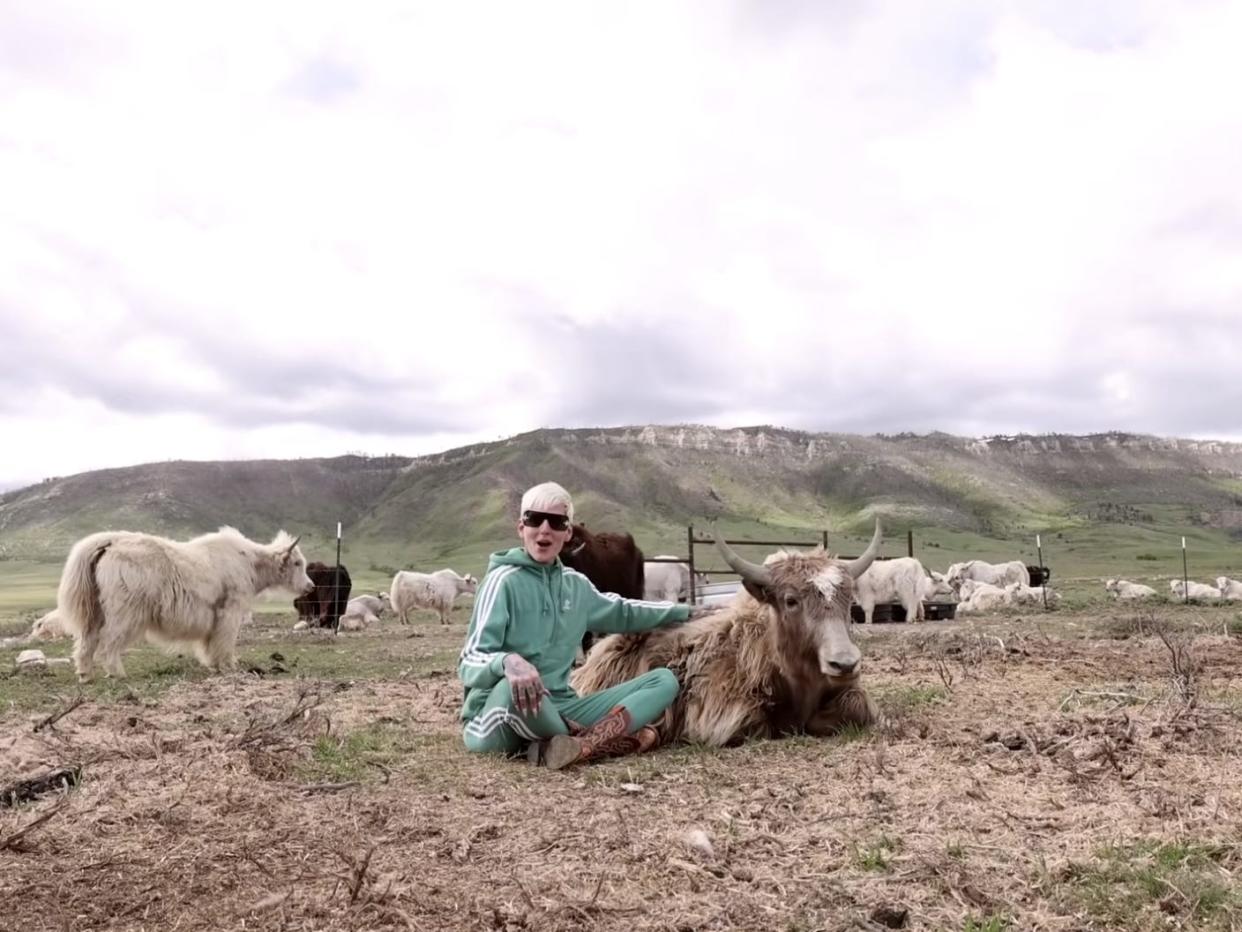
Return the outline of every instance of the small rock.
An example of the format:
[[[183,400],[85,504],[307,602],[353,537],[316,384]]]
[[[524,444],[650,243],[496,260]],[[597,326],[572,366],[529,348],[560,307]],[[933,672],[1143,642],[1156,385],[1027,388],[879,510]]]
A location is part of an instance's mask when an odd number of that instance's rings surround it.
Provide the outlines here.
[[[41,650],[35,649],[28,649],[20,652],[16,657],[15,664],[18,669],[23,669],[44,668],[47,664],[47,659],[45,655]]]
[[[293,627],[292,631],[302,631],[307,630],[309,626],[308,622],[304,621],[298,621]]]
[[[750,882],[755,878],[752,870],[741,866],[732,868],[731,874],[736,880],[744,882]]]
[[[1024,737],[1015,733],[1004,736],[1000,739],[1000,743],[1009,750],[1019,750],[1026,746],[1026,741]]]
[[[715,860],[714,848],[707,833],[702,828],[694,828],[686,832],[683,841],[687,848],[708,860]]]
[[[623,783],[619,785],[619,789],[627,793],[635,794],[643,792],[643,788],[641,785],[633,783]]]
[[[905,928],[908,920],[908,909],[903,907],[897,907],[882,905],[873,910],[870,916],[871,921],[878,923],[888,928],[898,929]]]

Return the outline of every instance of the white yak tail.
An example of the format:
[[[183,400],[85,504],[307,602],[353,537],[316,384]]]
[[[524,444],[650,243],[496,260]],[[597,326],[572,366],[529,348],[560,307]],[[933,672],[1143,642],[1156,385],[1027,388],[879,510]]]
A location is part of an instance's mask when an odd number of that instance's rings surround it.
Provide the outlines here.
[[[105,533],[92,535],[74,545],[65,564],[58,590],[57,603],[66,632],[78,636],[102,630],[104,619],[95,572],[98,561],[119,535]]]

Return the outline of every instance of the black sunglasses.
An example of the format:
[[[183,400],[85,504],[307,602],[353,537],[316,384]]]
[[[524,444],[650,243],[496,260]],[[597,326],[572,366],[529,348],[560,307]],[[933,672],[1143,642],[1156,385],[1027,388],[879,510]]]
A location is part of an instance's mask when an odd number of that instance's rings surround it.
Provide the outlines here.
[[[569,527],[570,521],[568,517],[564,515],[532,510],[527,510],[522,513],[521,520],[523,525],[530,528],[539,528],[545,520],[553,531],[564,531]]]

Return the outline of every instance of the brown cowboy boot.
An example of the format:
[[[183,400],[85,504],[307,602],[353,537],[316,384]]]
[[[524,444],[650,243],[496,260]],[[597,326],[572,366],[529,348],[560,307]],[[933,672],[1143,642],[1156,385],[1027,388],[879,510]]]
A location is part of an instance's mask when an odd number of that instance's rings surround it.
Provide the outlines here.
[[[556,735],[541,746],[539,756],[547,767],[558,770],[575,763],[583,763],[604,758],[645,752],[659,745],[659,734],[653,726],[647,725],[631,734],[632,720],[629,710],[622,706],[616,706],[597,722],[576,736]]]

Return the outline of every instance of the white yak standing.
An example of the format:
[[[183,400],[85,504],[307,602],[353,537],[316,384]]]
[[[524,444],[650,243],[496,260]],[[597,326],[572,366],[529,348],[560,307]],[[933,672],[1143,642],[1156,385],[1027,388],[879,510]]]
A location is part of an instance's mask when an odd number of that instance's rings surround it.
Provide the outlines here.
[[[234,668],[237,633],[257,594],[269,589],[285,589],[299,595],[314,588],[296,539],[281,530],[269,545],[253,542],[231,527],[223,528],[183,543],[144,533],[117,531],[95,533],[77,542],[70,551],[58,589],[58,607],[65,626],[75,636],[74,661],[79,680],[89,681],[98,660],[110,676],[125,676],[120,654],[141,637],[167,646],[188,642],[201,663],[213,669]]]
[[[886,560],[876,560],[855,582],[854,599],[864,612],[864,623],[871,624],[876,603],[898,602],[904,607],[906,620],[912,622],[924,620],[923,602],[947,587],[930,575],[916,557],[902,557]]]
[[[409,624],[408,613],[416,608],[435,609],[439,613],[441,625],[447,625],[453,603],[459,595],[475,593],[478,579],[469,574],[462,576],[449,567],[430,574],[410,571],[400,571],[394,576],[390,593],[391,607],[403,624]]]

